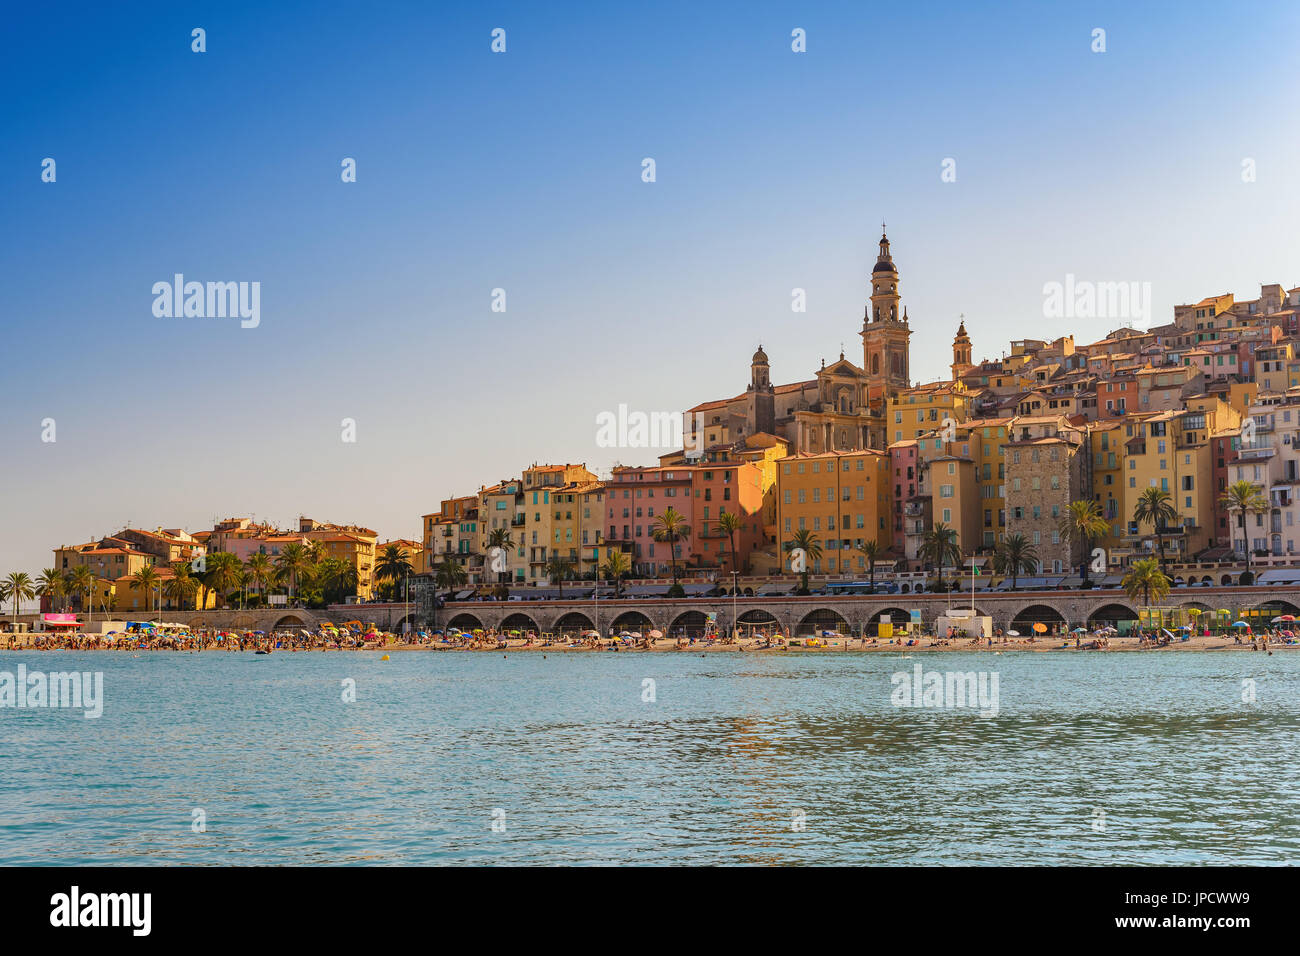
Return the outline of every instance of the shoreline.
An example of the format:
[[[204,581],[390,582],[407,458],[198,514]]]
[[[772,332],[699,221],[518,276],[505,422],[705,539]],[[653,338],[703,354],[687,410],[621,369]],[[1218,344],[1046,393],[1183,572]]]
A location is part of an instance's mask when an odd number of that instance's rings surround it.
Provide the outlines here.
[[[217,645],[202,648],[129,646],[76,648],[27,646],[3,647],[0,651],[42,653],[155,653],[250,654],[262,651],[266,656],[303,653],[410,653],[425,652],[514,653],[679,653],[692,654],[741,653],[814,654],[822,655],[888,653],[902,654],[963,652],[982,653],[1023,652],[1120,653],[1177,651],[1184,652],[1252,651],[1270,653],[1275,649],[1300,650],[1300,644],[1272,643],[1258,647],[1250,642],[1237,643],[1231,636],[1196,636],[1160,647],[1150,642],[1141,645],[1135,638],[1111,638],[1109,647],[1076,646],[1073,640],[1015,639],[990,643],[965,640],[920,640],[914,644],[895,642],[828,641],[817,647],[798,644],[768,644],[753,638],[730,643],[696,641],[682,645],[666,640],[643,644],[616,644],[611,642],[572,644],[568,642],[539,643],[516,639],[502,643],[394,644],[357,647],[290,647],[267,650],[255,645],[230,651]]]

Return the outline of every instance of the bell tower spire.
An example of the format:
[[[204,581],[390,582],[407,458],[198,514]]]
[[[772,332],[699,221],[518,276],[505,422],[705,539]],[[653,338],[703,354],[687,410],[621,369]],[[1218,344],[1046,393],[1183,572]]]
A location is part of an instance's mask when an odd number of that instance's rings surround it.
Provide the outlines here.
[[[900,305],[899,276],[883,222],[878,257],[871,274],[871,296],[861,333],[864,349],[864,367],[870,379],[869,390],[884,398],[896,391],[910,386],[909,360],[909,344],[910,330],[907,317]]]

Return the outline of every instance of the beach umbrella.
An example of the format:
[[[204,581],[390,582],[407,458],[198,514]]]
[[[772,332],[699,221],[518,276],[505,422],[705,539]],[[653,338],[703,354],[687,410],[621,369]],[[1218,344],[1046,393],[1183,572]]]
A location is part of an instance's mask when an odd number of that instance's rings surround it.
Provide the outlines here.
[[[662,632],[656,629],[649,631],[649,638],[655,639],[662,638],[663,636]]]
[[[1289,622],[1296,620],[1295,615],[1285,614],[1280,616],[1277,620]]]
[[[1042,633],[1046,632],[1047,628],[1046,624],[1042,622],[1035,622],[1033,625],[1033,630],[1038,633]]]
[[[1018,631],[1014,630],[1010,630],[1006,632],[1008,636],[1012,636],[1019,637],[1020,635]]]
[[[1233,623],[1232,627],[1244,627],[1248,628],[1250,626],[1247,622],[1243,621],[1238,621]]]
[[[1084,626],[1080,626],[1075,629],[1072,633],[1078,634],[1083,633],[1088,633],[1088,629]]]

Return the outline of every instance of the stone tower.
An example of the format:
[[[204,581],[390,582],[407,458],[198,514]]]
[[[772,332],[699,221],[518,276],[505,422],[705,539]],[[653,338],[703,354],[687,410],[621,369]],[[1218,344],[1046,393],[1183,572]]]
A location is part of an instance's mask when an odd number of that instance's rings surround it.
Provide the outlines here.
[[[872,290],[861,333],[864,350],[864,367],[869,379],[868,388],[873,398],[884,398],[896,391],[910,386],[909,367],[909,345],[910,331],[906,310],[900,311],[899,277],[891,255],[887,235],[882,231],[878,258],[871,275]]]
[[[972,344],[965,328],[963,319],[960,324],[953,342],[953,350],[952,377],[954,382],[958,381],[961,375],[973,368],[971,359],[972,353]]]
[[[760,345],[753,356],[751,364],[751,382],[746,392],[747,418],[752,433],[758,432],[775,433],[775,398],[774,389],[771,383],[768,357]]]

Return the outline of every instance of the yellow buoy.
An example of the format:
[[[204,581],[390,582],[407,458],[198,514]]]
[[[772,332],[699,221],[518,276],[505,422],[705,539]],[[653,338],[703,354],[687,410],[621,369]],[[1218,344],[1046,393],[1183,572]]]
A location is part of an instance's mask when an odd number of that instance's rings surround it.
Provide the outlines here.
[[[390,656],[388,654],[384,654],[380,659],[381,661],[385,661],[390,660]]]

